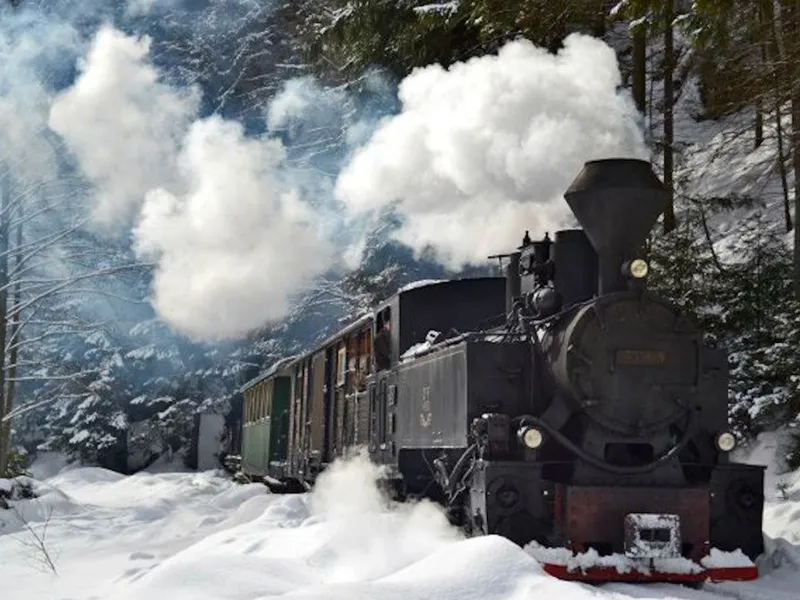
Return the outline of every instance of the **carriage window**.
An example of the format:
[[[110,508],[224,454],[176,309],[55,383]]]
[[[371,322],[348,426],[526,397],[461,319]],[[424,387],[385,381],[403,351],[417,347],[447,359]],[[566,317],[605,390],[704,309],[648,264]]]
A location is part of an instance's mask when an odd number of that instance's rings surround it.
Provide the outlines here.
[[[337,385],[342,385],[346,382],[347,364],[347,359],[346,346],[342,346],[337,352]]]
[[[367,329],[364,333],[364,355],[365,367],[368,371],[370,369],[372,354],[372,333],[371,329]]]
[[[390,367],[391,363],[391,309],[387,306],[378,316],[376,322],[376,329],[374,339],[374,351],[376,370],[384,370]]]
[[[371,329],[366,329],[358,335],[358,353],[356,365],[357,375],[356,387],[360,391],[366,390],[366,379],[370,371],[371,363]]]

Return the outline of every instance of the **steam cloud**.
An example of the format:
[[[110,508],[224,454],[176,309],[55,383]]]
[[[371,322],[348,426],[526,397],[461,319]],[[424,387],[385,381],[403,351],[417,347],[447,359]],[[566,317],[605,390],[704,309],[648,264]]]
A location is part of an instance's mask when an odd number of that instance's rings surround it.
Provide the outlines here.
[[[277,141],[246,139],[241,125],[217,118],[210,118],[193,124],[178,160],[179,174],[192,185],[187,195],[178,197],[161,188],[148,194],[136,234],[139,249],[144,254],[154,254],[161,257],[154,285],[159,308],[178,328],[211,338],[221,331],[231,335],[243,334],[269,320],[282,317],[289,310],[288,297],[293,293],[306,288],[329,262],[329,251],[325,243],[315,235],[307,207],[292,191],[283,191],[272,175],[283,157],[283,147]]]
[[[399,87],[402,112],[381,122],[372,136],[365,135],[365,121],[351,120],[343,132],[348,148],[361,144],[330,189],[326,181],[312,184],[286,171],[286,149],[277,139],[247,137],[241,124],[216,117],[199,119],[200,90],[178,89],[163,82],[158,71],[148,62],[150,39],[132,37],[106,26],[95,36],[75,84],[55,100],[48,123],[67,143],[95,188],[94,215],[98,223],[108,226],[134,222],[134,242],[139,255],[157,260],[153,303],[160,316],[192,338],[237,338],[287,313],[292,298],[333,265],[359,252],[363,240],[354,241],[323,219],[329,193],[345,208],[340,222],[361,223],[394,207],[404,222],[394,236],[419,252],[432,247],[439,261],[452,268],[485,262],[487,255],[514,247],[525,228],[537,233],[571,224],[572,220],[561,194],[586,160],[620,156],[648,156],[632,102],[616,89],[621,80],[613,50],[601,41],[579,35],[570,36],[557,56],[524,41],[510,43],[497,54],[444,68],[435,65],[413,72]],[[292,81],[264,112],[271,128],[320,118],[313,80]],[[314,195],[314,212],[302,196]],[[353,245],[334,256],[343,243]]]
[[[393,505],[376,483],[384,474],[383,469],[370,461],[367,452],[363,449],[344,458],[339,458],[318,478],[311,495],[312,514],[325,525],[326,554],[330,563],[328,567],[334,575],[331,579],[341,581],[357,581],[372,580],[386,576],[454,543],[464,539],[463,534],[449,523],[441,507],[427,500]]]
[[[242,125],[215,117],[198,119],[199,91],[180,91],[160,81],[159,74],[148,62],[149,38],[132,38],[108,26],[97,33],[76,83],[56,100],[51,110],[50,126],[65,139],[96,189],[95,219],[105,225],[137,220],[134,232],[136,247],[141,256],[157,258],[153,303],[161,317],[191,337],[209,339],[241,336],[286,313],[290,297],[304,289],[331,264],[328,244],[318,236],[303,202],[275,176],[283,157],[283,146],[275,140],[246,138]]]
[[[485,262],[487,255],[508,250],[518,244],[525,228],[540,234],[573,223],[562,194],[587,160],[612,157],[647,157],[647,152],[632,102],[615,89],[622,82],[613,50],[602,41],[578,34],[566,38],[564,49],[556,56],[524,40],[507,44],[496,56],[482,57],[452,66],[448,71],[436,64],[416,71],[402,82],[399,91],[403,112],[385,122],[340,175],[335,193],[353,213],[377,214],[380,208],[393,205],[405,221],[395,238],[418,251],[431,247],[441,262],[453,268]]]
[[[157,185],[178,185],[175,175],[178,149],[183,135],[199,105],[199,92],[195,89],[182,92],[159,82],[159,74],[147,61],[150,45],[149,38],[137,39],[105,26],[97,33],[86,57],[81,75],[74,85],[56,100],[50,112],[50,127],[64,138],[79,160],[83,171],[96,188],[94,217],[97,222],[108,225],[124,222],[136,214],[148,190]]]

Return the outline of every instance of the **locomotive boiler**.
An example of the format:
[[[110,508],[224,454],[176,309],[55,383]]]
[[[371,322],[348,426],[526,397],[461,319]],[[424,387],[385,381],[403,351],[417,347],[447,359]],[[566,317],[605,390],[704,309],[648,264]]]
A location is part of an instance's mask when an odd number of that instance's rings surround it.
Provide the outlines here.
[[[282,363],[288,415],[267,415],[276,447],[287,448],[278,459],[263,465],[263,476],[311,482],[326,465],[353,446],[367,446],[372,460],[387,466],[399,496],[431,498],[445,506],[452,520],[472,535],[499,534],[529,549],[555,577],[589,580],[661,580],[699,582],[709,579],[752,579],[758,575],[753,561],[762,553],[763,467],[732,462],[736,438],[728,428],[728,367],[726,351],[704,345],[703,334],[686,314],[646,288],[650,269],[643,244],[666,204],[668,193],[647,162],[625,158],[589,161],[564,195],[581,228],[562,230],[535,242],[526,234],[521,246],[505,256],[505,278],[435,282],[402,292],[290,364]]]

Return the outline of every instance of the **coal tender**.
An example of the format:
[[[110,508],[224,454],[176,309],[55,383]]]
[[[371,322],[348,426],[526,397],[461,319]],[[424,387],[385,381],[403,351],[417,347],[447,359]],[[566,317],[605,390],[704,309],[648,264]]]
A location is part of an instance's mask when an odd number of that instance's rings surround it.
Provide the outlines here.
[[[726,351],[705,346],[702,331],[673,304],[647,290],[648,267],[643,242],[667,203],[668,193],[647,162],[627,159],[589,161],[564,195],[582,229],[560,231],[538,242],[529,238],[505,260],[507,322],[503,328],[460,335],[433,346],[402,363],[391,377],[397,385],[397,440],[402,450],[397,466],[409,494],[433,496],[447,505],[454,519],[473,534],[500,534],[529,549],[553,576],[591,581],[646,580],[693,582],[754,579],[758,573],[753,561],[763,552],[762,523],[764,468],[731,462],[730,455],[737,441],[728,427],[728,367]],[[431,488],[430,472],[438,485]]]

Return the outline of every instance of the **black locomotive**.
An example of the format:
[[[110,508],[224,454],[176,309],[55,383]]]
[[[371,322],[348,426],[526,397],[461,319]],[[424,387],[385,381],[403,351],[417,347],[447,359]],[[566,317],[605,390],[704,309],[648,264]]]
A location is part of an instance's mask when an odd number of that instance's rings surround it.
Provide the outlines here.
[[[758,572],[752,562],[762,553],[763,467],[730,462],[729,455],[737,440],[727,427],[728,367],[726,351],[704,346],[702,332],[678,309],[646,288],[649,267],[642,250],[646,236],[665,207],[667,192],[647,162],[627,158],[589,161],[564,195],[582,229],[563,230],[538,242],[526,236],[519,248],[505,256],[505,277],[435,282],[402,291],[309,352],[286,360],[244,387],[242,469],[272,484],[310,483],[327,464],[353,447],[366,445],[373,461],[389,466],[396,491],[404,497],[429,497],[447,507],[452,519],[472,534],[499,534],[539,552],[547,570],[558,577],[597,580],[634,579],[690,581],[755,578]],[[558,559],[549,549],[567,549],[566,556],[596,556],[595,564]],[[723,552],[741,559],[714,562]]]

